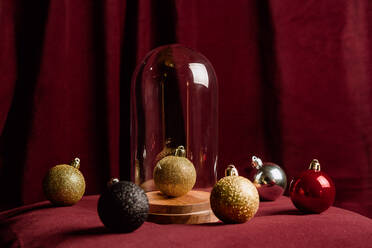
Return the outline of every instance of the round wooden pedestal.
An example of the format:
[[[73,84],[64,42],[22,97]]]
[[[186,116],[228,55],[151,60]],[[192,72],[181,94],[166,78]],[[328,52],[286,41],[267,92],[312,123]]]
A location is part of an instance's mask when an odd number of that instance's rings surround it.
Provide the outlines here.
[[[185,195],[180,197],[172,198],[166,196],[159,191],[155,191],[146,193],[148,197],[149,201],[149,215],[147,221],[148,221],[160,224],[197,224],[204,223],[217,222],[218,220],[215,216],[210,208],[210,201],[209,203],[210,194],[209,192],[199,191],[190,191]]]

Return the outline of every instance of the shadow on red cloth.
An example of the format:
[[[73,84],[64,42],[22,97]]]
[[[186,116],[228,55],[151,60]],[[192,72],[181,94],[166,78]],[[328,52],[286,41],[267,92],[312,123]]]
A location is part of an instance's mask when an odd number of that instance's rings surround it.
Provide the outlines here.
[[[99,235],[112,234],[112,232],[110,232],[110,230],[103,226],[99,226],[95,227],[91,227],[82,229],[78,229],[63,233],[63,235],[74,236],[85,236],[94,235],[92,236]]]

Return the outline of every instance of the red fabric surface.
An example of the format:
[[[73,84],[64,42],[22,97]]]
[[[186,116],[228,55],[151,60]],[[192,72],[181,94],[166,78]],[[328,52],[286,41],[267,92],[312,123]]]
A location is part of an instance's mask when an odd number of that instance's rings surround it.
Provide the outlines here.
[[[0,247],[7,247],[112,247],[165,247],[274,247],[304,247],[369,247],[372,243],[372,223],[371,219],[343,209],[332,207],[321,214],[304,215],[297,211],[287,197],[282,197],[274,202],[261,202],[259,210],[254,218],[243,224],[227,225],[220,222],[216,223],[197,225],[160,225],[146,222],[134,232],[129,234],[112,234],[102,225],[96,212],[98,196],[88,196],[73,207],[52,207],[48,202],[43,202],[0,213]]]
[[[371,40],[372,6],[369,0],[355,1],[342,0],[318,1],[291,1],[287,0],[255,1],[238,0],[234,1],[164,0],[160,1],[80,0],[48,1],[2,0],[0,6],[0,182],[1,208],[7,208],[42,200],[41,179],[52,165],[69,162],[75,155],[82,159],[82,170],[87,182],[87,195],[100,193],[110,175],[129,179],[129,99],[130,79],[135,67],[148,51],[160,45],[178,42],[203,53],[213,64],[219,80],[219,169],[223,170],[227,164],[234,163],[243,174],[253,154],[283,166],[290,178],[299,174],[314,157],[319,159],[325,171],[334,179],[337,189],[335,205],[372,217],[372,178],[371,167],[372,155]]]

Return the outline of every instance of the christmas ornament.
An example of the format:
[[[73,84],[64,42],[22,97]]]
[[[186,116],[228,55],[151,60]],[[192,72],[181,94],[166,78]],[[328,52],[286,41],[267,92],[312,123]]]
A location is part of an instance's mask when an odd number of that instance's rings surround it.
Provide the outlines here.
[[[165,157],[158,162],[154,169],[153,175],[155,184],[158,189],[164,194],[168,196],[175,197],[181,196],[187,194],[193,187],[196,181],[196,172],[194,166],[191,161],[186,158],[186,152],[183,146],[179,146],[176,150],[175,155]]]
[[[299,177],[299,178],[291,182],[290,189],[290,197],[293,203],[300,211],[308,213],[320,213],[324,211],[330,207],[333,203],[335,198],[335,188],[334,184],[329,176],[325,173],[320,171],[320,165],[318,160],[314,159],[311,163],[308,170],[303,172]]]
[[[211,207],[217,218],[226,223],[244,223],[253,217],[257,211],[259,206],[259,196],[256,187],[246,178],[239,176],[235,166],[229,165],[225,172],[225,176],[216,183],[211,192],[210,201]]]
[[[125,181],[120,181],[117,179],[112,179],[108,184],[108,186],[104,193],[99,197],[97,208],[98,214],[103,224],[109,229],[114,232],[126,233],[134,231],[142,225],[147,218],[149,209],[148,199],[143,189],[131,182]]]
[[[70,165],[65,164],[57,165],[53,167],[49,170],[44,178],[43,183],[43,189],[45,197],[54,204],[64,206],[69,205],[73,205],[81,199],[84,194],[86,185],[84,178],[82,174],[79,170],[80,166],[80,158],[75,158]]]
[[[256,187],[258,191],[259,195],[262,200],[274,201],[284,193],[287,184],[287,180],[285,172],[277,165],[273,163],[266,163],[268,162],[263,163],[261,159],[253,155],[252,160],[252,165],[256,170],[251,178],[252,182]]]

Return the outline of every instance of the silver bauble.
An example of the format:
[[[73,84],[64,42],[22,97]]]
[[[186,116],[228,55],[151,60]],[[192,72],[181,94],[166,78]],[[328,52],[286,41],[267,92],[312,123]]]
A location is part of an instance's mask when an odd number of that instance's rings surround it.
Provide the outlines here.
[[[252,160],[252,165],[256,170],[254,174],[252,175],[251,179],[254,185],[255,185],[262,200],[273,201],[280,197],[284,193],[287,184],[287,180],[285,172],[277,165],[273,163],[263,163],[261,159],[253,155]]]

